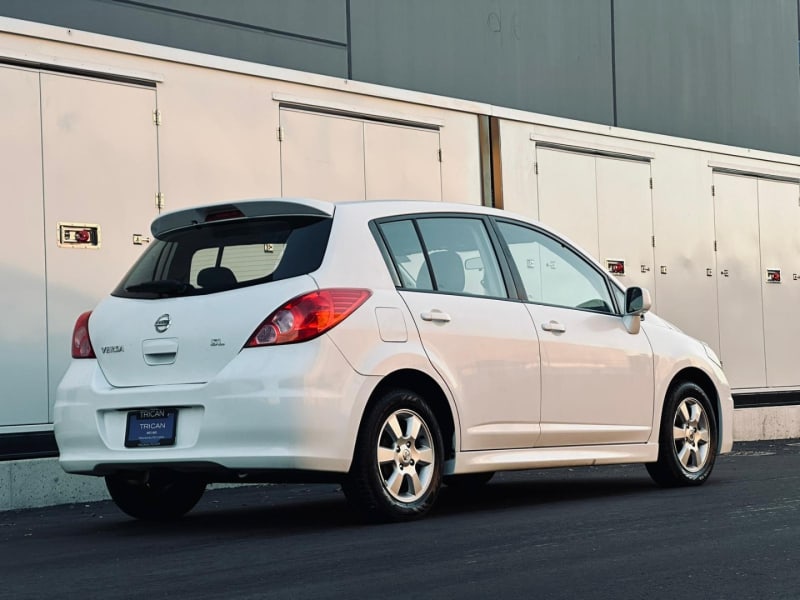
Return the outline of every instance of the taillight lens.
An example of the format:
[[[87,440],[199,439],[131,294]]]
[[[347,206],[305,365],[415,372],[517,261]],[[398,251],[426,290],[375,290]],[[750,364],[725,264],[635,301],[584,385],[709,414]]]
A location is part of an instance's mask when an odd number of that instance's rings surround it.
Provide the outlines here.
[[[72,358],[80,359],[83,358],[96,358],[89,335],[88,325],[90,316],[93,311],[87,311],[79,316],[75,324],[72,339]]]
[[[370,297],[371,291],[364,289],[341,288],[320,290],[301,295],[291,300],[272,313],[256,330],[244,347],[255,347],[300,342],[312,339],[331,329],[351,314]]]

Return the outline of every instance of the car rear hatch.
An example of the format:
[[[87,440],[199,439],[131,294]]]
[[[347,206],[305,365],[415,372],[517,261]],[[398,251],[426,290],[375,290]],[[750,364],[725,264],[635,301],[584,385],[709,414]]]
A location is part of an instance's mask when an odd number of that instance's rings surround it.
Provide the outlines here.
[[[268,315],[295,296],[318,288],[309,274],[319,268],[326,248],[332,217],[321,210],[302,215],[303,203],[294,211],[291,203],[282,202],[280,211],[269,205],[273,215],[263,209],[246,217],[244,209],[252,209],[251,204],[211,207],[198,219],[195,209],[165,216],[155,222],[152,229],[157,238],[107,299],[90,316],[89,332],[99,365],[110,384],[119,387],[207,382],[229,364]]]

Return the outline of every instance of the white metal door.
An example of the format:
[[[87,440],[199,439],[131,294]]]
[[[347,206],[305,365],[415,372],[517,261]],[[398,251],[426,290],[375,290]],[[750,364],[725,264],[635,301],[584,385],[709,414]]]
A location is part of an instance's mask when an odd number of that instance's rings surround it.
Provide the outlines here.
[[[715,267],[714,236],[714,204],[707,197],[712,185],[712,171],[693,154],[672,147],[652,165],[655,177],[653,194],[654,234],[656,242],[654,250],[658,298],[658,315],[674,323],[687,333],[709,344],[719,353],[719,329],[716,278],[720,276]],[[708,190],[707,194],[698,196],[697,190]],[[680,177],[673,177],[669,173],[680,173]]]
[[[800,320],[797,316],[797,311],[800,306],[800,223],[800,186],[796,183],[758,179],[758,189],[761,259],[762,269],[761,273],[767,384],[771,387],[800,385],[800,374],[795,349],[800,338]],[[766,271],[772,271],[771,277]]]
[[[621,277],[623,285],[634,285],[646,288],[650,291],[655,305],[656,296],[652,239],[653,222],[650,184],[651,170],[649,162],[597,157],[596,162],[599,252],[601,262],[606,266],[609,259],[624,260],[625,272]]]
[[[377,199],[398,198],[414,200],[441,200],[441,171],[439,158],[439,130],[430,130],[387,124],[364,122],[364,143],[366,194],[366,199]]]
[[[737,388],[754,388],[767,386],[766,375],[762,302],[758,197],[758,179],[714,172],[715,233],[717,244],[717,278],[719,311],[720,357],[732,387]]]
[[[281,141],[281,169],[282,195],[286,197],[305,197],[326,200],[361,200],[365,198],[364,159],[364,141],[363,124],[360,120],[281,108],[280,113]]]
[[[595,165],[595,157],[591,155],[537,147],[538,192],[539,200],[539,220],[566,236],[593,256],[599,259],[597,191]]]
[[[0,425],[42,424],[48,422],[47,351],[47,334],[44,243],[42,237],[43,212],[39,86],[39,75],[35,72],[3,67],[0,71],[0,93],[3,109],[0,113],[0,156],[0,193],[4,208],[4,230],[0,240],[0,310],[3,323],[0,329],[0,345],[3,349],[0,373],[3,383],[0,395]]]
[[[51,399],[69,360],[71,334],[76,317],[82,312],[93,308],[99,299],[109,293],[141,253],[145,246],[133,244],[134,233],[149,237],[149,224],[157,214],[155,195],[158,190],[157,161],[157,135],[151,114],[156,106],[156,93],[154,89],[59,75],[41,74],[43,162],[45,206],[50,394]],[[99,229],[99,245],[94,248],[58,246],[58,223],[96,225]]]

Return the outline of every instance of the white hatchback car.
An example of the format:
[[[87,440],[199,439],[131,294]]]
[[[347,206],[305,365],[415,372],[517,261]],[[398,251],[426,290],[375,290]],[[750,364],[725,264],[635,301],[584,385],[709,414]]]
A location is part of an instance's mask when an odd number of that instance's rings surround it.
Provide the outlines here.
[[[432,507],[442,484],[465,486],[484,484],[496,470],[642,462],[659,485],[697,485],[709,476],[718,453],[731,450],[733,406],[729,387],[713,350],[653,315],[644,316],[650,305],[649,294],[639,287],[624,289],[591,258],[542,225],[499,210],[460,204],[400,201],[338,203],[277,199],[246,201],[176,211],[156,218],[151,228],[155,240],[110,296],[75,323],[71,364],[59,387],[55,409],[55,431],[62,466],[68,472],[105,477],[110,495],[124,512],[141,519],[163,519],[182,515],[196,505],[208,482],[341,481],[348,500],[374,519],[403,520],[424,515]]]

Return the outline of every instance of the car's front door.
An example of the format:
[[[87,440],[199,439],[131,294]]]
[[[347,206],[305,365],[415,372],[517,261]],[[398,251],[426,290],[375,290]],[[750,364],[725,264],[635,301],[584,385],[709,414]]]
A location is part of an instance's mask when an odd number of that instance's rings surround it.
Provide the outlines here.
[[[509,221],[499,221],[498,229],[528,300],[527,307],[539,333],[542,362],[542,398],[540,446],[611,444],[646,442],[650,435],[653,421],[654,379],[652,349],[644,332],[629,334],[616,307],[606,276],[571,247],[532,227]]]
[[[401,283],[399,291],[409,309],[431,363],[450,388],[456,400],[461,429],[461,450],[478,450],[534,447],[539,435],[540,383],[539,345],[536,332],[524,303],[509,298],[506,283],[489,234],[488,222],[481,217],[463,216],[409,218],[384,222],[379,225]]]

